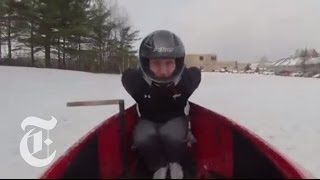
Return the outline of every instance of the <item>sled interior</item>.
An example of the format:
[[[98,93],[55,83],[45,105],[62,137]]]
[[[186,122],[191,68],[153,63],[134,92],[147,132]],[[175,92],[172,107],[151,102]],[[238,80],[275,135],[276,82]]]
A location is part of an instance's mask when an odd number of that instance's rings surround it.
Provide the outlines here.
[[[191,102],[190,105],[190,111],[192,132],[197,140],[189,149],[193,156],[193,161],[189,160],[182,163],[185,167],[185,174],[186,178],[252,178],[275,178],[279,179],[298,178],[305,178],[299,169],[262,140],[244,128],[238,125],[227,118]],[[126,149],[128,156],[128,170],[129,176],[123,176],[124,168],[122,156],[120,119],[118,115],[112,116],[85,136],[62,156],[45,172],[41,178],[113,178],[152,178],[152,172],[147,171],[135,150],[131,149],[132,141],[132,132],[137,121],[138,117],[136,111],[135,104],[125,111],[127,144]]]

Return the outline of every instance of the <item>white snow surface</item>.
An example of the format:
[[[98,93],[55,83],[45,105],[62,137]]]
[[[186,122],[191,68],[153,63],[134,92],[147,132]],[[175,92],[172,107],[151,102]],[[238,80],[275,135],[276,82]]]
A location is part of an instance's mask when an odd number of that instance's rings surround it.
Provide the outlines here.
[[[65,102],[74,101],[112,99],[125,99],[126,108],[133,105],[134,101],[121,86],[121,75],[98,74],[73,71],[16,67],[8,67],[0,66],[0,119],[1,123],[0,130],[0,141],[2,145],[0,149],[0,178],[38,178],[47,167],[39,168],[33,167],[26,163],[20,155],[19,148],[20,141],[26,132],[21,129],[21,123],[26,117],[34,116],[49,120],[52,115],[59,121],[56,128],[50,131],[50,139],[54,142],[50,146],[51,150],[55,149],[57,153],[55,160],[61,155],[82,136],[110,116],[118,112],[118,106],[68,107]],[[320,79],[312,78],[285,77],[277,76],[267,76],[255,74],[240,74],[206,73],[202,72],[202,83],[189,100],[228,117],[247,128],[261,137],[275,147],[289,158],[311,172],[316,177],[320,178],[320,112],[319,108],[320,90]]]

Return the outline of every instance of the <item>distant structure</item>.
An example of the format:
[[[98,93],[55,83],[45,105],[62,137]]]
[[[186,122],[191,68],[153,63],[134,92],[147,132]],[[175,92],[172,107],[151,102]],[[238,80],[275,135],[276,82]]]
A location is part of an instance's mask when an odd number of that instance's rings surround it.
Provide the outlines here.
[[[187,54],[185,58],[185,63],[187,67],[197,67],[201,69],[202,71],[207,72],[219,71],[223,69],[230,71],[236,70],[239,71],[244,70],[244,69],[247,64],[245,63],[240,63],[236,61],[219,61],[216,54]]]
[[[268,69],[273,71],[276,73],[274,74],[291,73],[298,72],[314,74],[316,73],[320,73],[320,56],[318,52],[314,49],[298,49],[294,54],[294,55],[284,58],[275,61],[268,64]]]

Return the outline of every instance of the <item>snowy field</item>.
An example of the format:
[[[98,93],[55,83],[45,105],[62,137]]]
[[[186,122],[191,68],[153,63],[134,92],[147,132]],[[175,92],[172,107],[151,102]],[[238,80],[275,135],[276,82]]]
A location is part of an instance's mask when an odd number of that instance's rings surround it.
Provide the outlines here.
[[[58,70],[0,66],[0,140],[1,144],[0,155],[0,178],[38,178],[46,168],[36,168],[29,165],[20,157],[19,148],[20,141],[25,133],[21,128],[20,124],[27,116],[34,116],[49,120],[52,115],[59,121],[56,128],[50,132],[50,137],[54,142],[49,148],[58,150],[55,160],[80,137],[111,115],[118,112],[118,106],[74,107],[66,107],[66,102],[73,101],[111,99],[125,98],[126,107],[131,106],[134,102],[121,85],[120,75],[95,74],[82,72]],[[316,177],[320,178],[320,84],[320,79],[271,76],[249,74],[235,74],[203,73],[201,84],[190,100],[228,117],[248,128],[262,137],[291,159],[313,173]]]

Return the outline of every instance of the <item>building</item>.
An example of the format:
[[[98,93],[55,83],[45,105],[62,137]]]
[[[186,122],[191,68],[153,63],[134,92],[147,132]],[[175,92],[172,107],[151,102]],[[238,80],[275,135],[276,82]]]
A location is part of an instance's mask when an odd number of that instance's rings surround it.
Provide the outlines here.
[[[288,57],[280,59],[270,63],[268,66],[268,70],[272,71],[276,74],[280,75],[285,74],[289,75],[297,73],[303,74],[304,76],[308,77],[314,74],[320,73],[320,53],[319,53],[314,49],[297,49],[294,54]]]
[[[307,72],[315,74],[316,73],[320,73],[320,57],[308,58],[296,57],[287,57],[289,58],[284,58],[276,61],[272,63],[268,66],[268,69],[275,72],[275,74],[281,74],[284,72],[292,73],[299,72],[307,73]]]
[[[217,56],[214,54],[187,54],[185,58],[185,63],[187,67],[197,67],[201,69],[203,71],[212,71],[212,70],[215,65],[217,61]]]
[[[239,63],[236,61],[218,61],[217,59],[217,55],[213,54],[187,54],[185,58],[185,63],[187,67],[197,67],[206,72],[218,71],[222,69],[225,69],[230,71],[235,70],[243,70],[246,65],[245,63]]]

